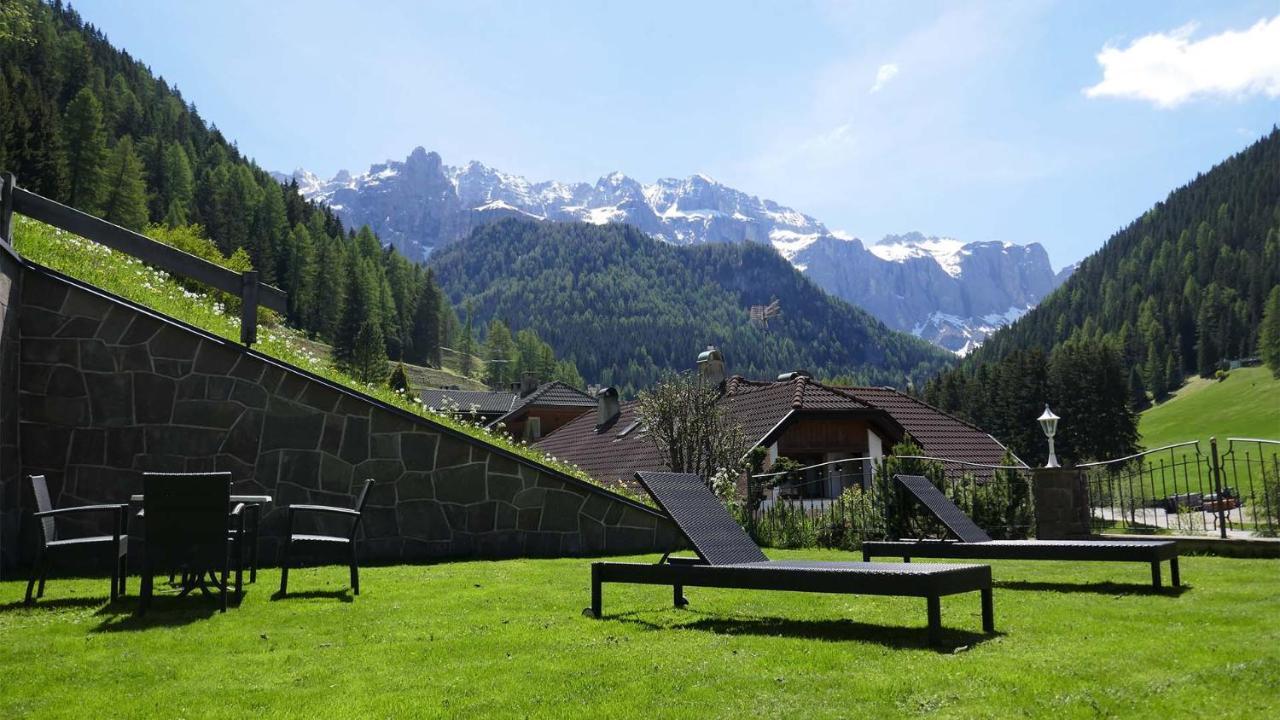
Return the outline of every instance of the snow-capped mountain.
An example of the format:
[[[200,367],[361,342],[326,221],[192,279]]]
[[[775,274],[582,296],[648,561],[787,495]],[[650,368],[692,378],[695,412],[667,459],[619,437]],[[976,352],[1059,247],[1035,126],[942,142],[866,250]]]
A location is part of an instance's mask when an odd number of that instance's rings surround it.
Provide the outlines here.
[[[592,183],[534,182],[474,162],[458,167],[445,165],[438,154],[418,147],[403,162],[389,161],[371,166],[367,172],[354,176],[344,170],[326,181],[301,168],[291,175],[274,174],[282,182],[296,181],[304,197],[326,203],[349,225],[367,225],[408,257],[425,261],[433,249],[462,238],[478,225],[508,217],[601,224],[613,222],[632,224],[653,237],[672,243],[747,242],[768,243],[827,291],[866,309],[895,329],[909,331],[962,354],[976,346],[990,332],[1024,313],[1066,277],[1055,277],[1042,246],[992,242],[965,243],[949,238],[926,237],[917,233],[888,237],[869,247],[850,235],[830,230],[811,216],[724,185],[702,174],[644,184],[616,171]]]
[[[927,237],[919,233],[888,237],[867,247],[860,240],[822,237],[789,254],[790,260],[827,291],[862,307],[894,328],[906,330],[962,355],[976,347],[994,330],[1017,319],[1061,283],[1067,275],[1055,276],[1044,248],[1037,243],[1022,245],[1004,242],[963,242],[949,238]]]

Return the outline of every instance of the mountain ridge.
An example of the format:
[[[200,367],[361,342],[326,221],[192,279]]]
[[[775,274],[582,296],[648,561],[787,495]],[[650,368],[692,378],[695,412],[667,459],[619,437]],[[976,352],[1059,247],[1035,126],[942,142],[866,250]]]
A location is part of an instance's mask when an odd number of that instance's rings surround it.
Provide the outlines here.
[[[668,371],[692,369],[696,355],[712,343],[723,349],[732,372],[754,377],[772,377],[785,371],[808,370],[818,376],[865,384],[917,385],[954,361],[944,351],[918,338],[892,330],[866,312],[826,293],[767,246],[749,243],[678,246],[658,241],[630,225],[550,222],[507,219],[478,228],[465,239],[441,249],[429,260],[436,277],[456,307],[470,307],[481,323],[497,317],[514,330],[532,328],[591,379],[632,390],[649,386]],[[765,325],[750,319],[750,307],[778,300],[782,313]]]
[[[417,146],[404,161],[387,160],[356,176],[343,169],[328,181],[300,168],[291,175],[273,174],[281,182],[296,182],[304,197],[324,203],[348,223],[367,224],[409,258],[425,261],[433,251],[459,240],[479,226],[508,217],[563,222],[628,223],[655,238],[676,245],[752,242],[771,246],[830,293],[870,311],[895,329],[910,332],[961,355],[980,344],[989,332],[1026,312],[1060,283],[1067,274],[1054,272],[1042,245],[990,241],[967,242],[915,232],[889,236],[870,246],[793,208],[732,188],[700,172],[685,178],[662,178],[646,185],[616,170],[593,182],[532,181],[473,160],[461,166],[446,165],[440,155]]]

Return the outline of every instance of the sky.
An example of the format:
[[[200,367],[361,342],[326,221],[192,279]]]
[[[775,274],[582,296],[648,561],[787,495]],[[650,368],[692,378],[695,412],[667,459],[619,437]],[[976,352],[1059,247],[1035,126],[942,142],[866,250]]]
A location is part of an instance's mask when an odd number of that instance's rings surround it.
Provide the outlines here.
[[[1168,193],[1268,132],[1280,119],[1280,4],[1276,0],[1204,3],[1075,1],[846,3],[718,2],[338,2],[330,0],[198,3],[163,0],[83,0],[73,3],[83,17],[173,85],[247,154],[268,170],[306,168],[324,177],[407,156],[416,145],[438,151],[449,165],[475,161],[534,180],[588,181],[619,170],[643,182],[701,172],[740,190],[788,205],[866,241],[913,230],[970,241],[1041,242],[1055,267],[1078,261]]]

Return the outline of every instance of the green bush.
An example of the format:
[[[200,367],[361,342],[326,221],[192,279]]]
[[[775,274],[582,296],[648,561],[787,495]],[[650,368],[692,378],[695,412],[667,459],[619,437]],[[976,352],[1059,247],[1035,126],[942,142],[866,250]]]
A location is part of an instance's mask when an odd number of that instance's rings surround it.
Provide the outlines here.
[[[817,529],[815,536],[818,546],[848,550],[858,550],[865,539],[877,539],[884,536],[884,516],[874,499],[872,492],[865,491],[860,487],[851,487],[844,490],[838,499],[816,521]]]

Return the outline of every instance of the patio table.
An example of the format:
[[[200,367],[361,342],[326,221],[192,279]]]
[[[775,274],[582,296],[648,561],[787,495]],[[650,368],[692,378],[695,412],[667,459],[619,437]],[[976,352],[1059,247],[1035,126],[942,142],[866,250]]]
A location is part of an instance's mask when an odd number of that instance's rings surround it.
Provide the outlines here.
[[[256,572],[258,564],[258,536],[261,506],[273,502],[273,496],[261,494],[231,494],[230,499],[230,505],[244,504],[251,515],[246,524],[246,543],[249,550],[249,580],[251,584],[256,582]],[[144,494],[134,494],[130,496],[130,503],[142,503],[145,498]]]

